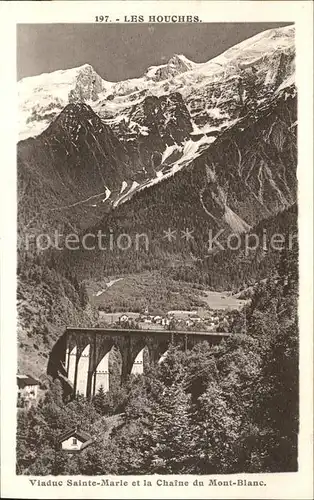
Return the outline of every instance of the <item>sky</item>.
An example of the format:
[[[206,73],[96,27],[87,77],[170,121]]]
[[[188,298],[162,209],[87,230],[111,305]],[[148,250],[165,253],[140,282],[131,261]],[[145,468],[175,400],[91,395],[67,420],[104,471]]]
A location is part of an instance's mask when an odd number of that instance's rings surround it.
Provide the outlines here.
[[[80,66],[86,63],[90,64],[103,79],[110,81],[118,81],[141,76],[149,66],[162,64],[166,62],[175,54],[182,54],[193,61],[198,62],[205,62],[245,39],[265,30],[276,27],[285,26],[292,23],[196,23],[191,24],[114,24],[108,25],[98,24],[20,24],[17,28],[17,72],[18,80],[24,77],[36,75],[61,69],[67,69]]]

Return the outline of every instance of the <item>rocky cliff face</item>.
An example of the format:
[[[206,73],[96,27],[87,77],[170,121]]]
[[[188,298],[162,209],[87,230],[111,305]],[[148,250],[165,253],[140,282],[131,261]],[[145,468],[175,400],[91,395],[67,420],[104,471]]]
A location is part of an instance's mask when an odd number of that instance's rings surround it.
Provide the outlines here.
[[[126,150],[117,137],[113,133],[85,103],[68,104],[55,120],[38,138],[21,141],[18,145],[18,170],[19,214],[20,230],[39,231],[41,227],[50,232],[53,229],[76,226],[80,228],[93,221],[97,213],[97,207],[102,207],[113,191],[118,190],[129,169],[130,161]]]
[[[174,54],[165,65],[149,67],[144,76],[149,79],[153,81],[158,82],[172,78],[191,70],[198,66],[197,64],[187,58],[183,55]]]
[[[68,98],[70,103],[82,102],[91,101],[97,101],[99,95],[104,89],[103,81],[101,78],[90,65],[85,65],[78,73],[75,82],[75,87],[69,91]]]
[[[129,115],[117,124],[112,124],[112,128],[121,139],[128,150],[133,163],[138,165],[138,173],[142,172],[145,174],[135,180],[146,180],[160,172],[162,173],[164,152],[170,147],[179,150],[182,144],[189,140],[193,127],[190,115],[183,101],[181,94],[176,93],[158,97],[154,96],[146,97],[141,104],[131,108]]]
[[[26,139],[30,137],[35,137],[42,133],[57,116],[67,104],[78,102],[94,102],[98,99],[100,94],[110,85],[101,78],[90,65],[86,64],[80,67],[67,70],[62,70],[47,74],[40,75],[23,79],[18,82],[19,124],[19,136],[20,140]]]
[[[179,232],[188,228],[193,229],[199,250],[204,253],[209,229],[217,230],[224,229],[225,235],[247,231],[264,219],[271,217],[293,205],[297,199],[297,188],[296,167],[297,163],[296,134],[296,121],[297,113],[295,97],[284,95],[279,101],[275,100],[257,115],[249,116],[219,136],[216,141],[186,167],[179,172],[153,186],[141,190],[119,206],[102,222],[106,226],[123,228],[125,226],[139,233],[146,232],[156,241],[157,247],[164,246],[161,242],[165,231],[170,227]]]

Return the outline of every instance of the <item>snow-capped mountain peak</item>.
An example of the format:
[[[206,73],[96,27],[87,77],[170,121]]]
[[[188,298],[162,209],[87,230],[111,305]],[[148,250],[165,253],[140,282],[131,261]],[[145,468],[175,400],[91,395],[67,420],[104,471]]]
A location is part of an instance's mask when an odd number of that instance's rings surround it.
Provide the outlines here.
[[[198,65],[198,64],[191,61],[183,55],[174,54],[168,61],[166,64],[156,66],[152,66],[145,72],[144,77],[157,82],[169,79],[187,71],[191,70]]]
[[[183,55],[174,54],[169,60],[167,64],[169,65],[167,66],[173,66],[180,70],[181,72],[190,70],[197,66],[198,64],[190,60],[186,57]]]
[[[247,98],[247,88],[250,79],[261,90],[258,99],[262,100],[268,90],[275,92],[293,84],[295,68],[294,63],[294,25],[281,28],[271,29],[258,34],[230,48],[220,55],[205,63],[193,62],[183,55],[174,54],[165,64],[149,67],[143,76],[118,82],[110,82],[103,79],[98,75],[91,65],[85,64],[79,67],[22,79],[18,84],[20,131],[20,140],[40,134],[67,104],[73,102],[87,102],[109,125],[130,122],[130,113],[134,114],[134,106],[142,105],[143,100],[148,96],[158,97],[179,91],[190,112],[197,129],[219,128],[236,120],[237,110]]]
[[[51,193],[49,205],[73,208],[83,226],[99,214],[116,209],[131,199],[145,197],[147,190],[162,193],[166,186],[178,183],[195,168],[203,171],[207,164],[210,177],[200,183],[196,174],[198,191],[191,196],[193,200],[206,215],[238,232],[245,231],[258,220],[260,211],[265,217],[294,203],[294,167],[295,162],[294,131],[296,123],[294,75],[295,71],[294,30],[292,26],[263,32],[231,48],[208,62],[196,63],[176,53],[165,64],[150,67],[143,76],[119,82],[109,82],[101,78],[89,64],[70,69],[23,79],[19,84],[21,138],[39,135],[35,140],[23,141],[19,144],[20,171],[24,171],[25,186],[31,177],[36,192],[39,177],[43,180],[41,188],[42,202],[46,206],[47,192]],[[238,186],[244,186],[245,194],[243,198]],[[45,179],[54,179],[50,186]]]
[[[65,70],[60,70],[30,77],[24,78],[18,82],[18,90],[20,130],[20,139],[25,139],[30,136],[36,136],[45,130],[51,122],[61,111],[66,105],[72,102],[95,102],[103,92],[108,92],[112,84],[102,79],[90,64],[85,64],[78,67]]]

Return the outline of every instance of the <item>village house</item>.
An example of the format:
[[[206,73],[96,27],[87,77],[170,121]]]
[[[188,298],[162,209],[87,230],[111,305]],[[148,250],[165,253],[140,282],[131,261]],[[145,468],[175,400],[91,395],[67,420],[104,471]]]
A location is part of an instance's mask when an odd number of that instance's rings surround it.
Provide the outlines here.
[[[93,440],[91,436],[85,432],[77,429],[78,428],[74,428],[67,431],[61,435],[58,439],[58,445],[59,449],[68,452],[79,452],[81,451],[91,444],[92,444]]]
[[[152,317],[150,316],[146,316],[148,317],[144,317],[143,320],[144,323],[147,323],[151,324],[152,322]]]
[[[190,316],[190,319],[195,323],[201,322],[202,321],[200,317],[197,315],[194,315]]]
[[[162,316],[157,315],[157,316],[154,317],[153,320],[154,323],[161,324],[162,320]]]
[[[192,319],[187,319],[185,322],[186,326],[189,327],[194,325],[194,323]]]
[[[166,317],[164,317],[163,319],[162,317],[161,324],[164,326],[168,326],[170,323],[170,319]]]
[[[39,382],[31,376],[29,375],[17,374],[17,395],[18,401],[22,402],[28,406],[34,404],[37,400],[38,394]]]
[[[129,318],[126,314],[122,314],[124,315],[121,315],[119,319],[119,323],[126,323],[129,319]]]

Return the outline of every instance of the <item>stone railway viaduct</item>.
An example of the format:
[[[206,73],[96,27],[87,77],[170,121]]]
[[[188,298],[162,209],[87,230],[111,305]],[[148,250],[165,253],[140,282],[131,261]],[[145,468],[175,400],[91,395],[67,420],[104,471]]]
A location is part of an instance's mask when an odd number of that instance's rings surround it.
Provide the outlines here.
[[[141,373],[143,369],[143,348],[148,349],[150,363],[157,363],[171,345],[178,345],[185,350],[193,348],[195,344],[205,341],[211,344],[216,344],[228,337],[230,333],[154,330],[84,328],[68,327],[52,349],[49,360],[47,372],[54,378],[58,377],[62,381],[66,394],[72,396],[80,393],[89,398],[93,397],[101,385],[107,390],[109,389],[109,372],[108,363],[110,351],[114,347],[120,351],[122,363],[121,376],[121,384],[125,383],[131,373]]]

